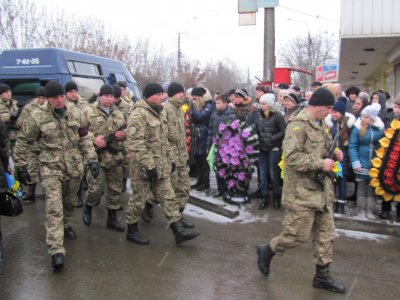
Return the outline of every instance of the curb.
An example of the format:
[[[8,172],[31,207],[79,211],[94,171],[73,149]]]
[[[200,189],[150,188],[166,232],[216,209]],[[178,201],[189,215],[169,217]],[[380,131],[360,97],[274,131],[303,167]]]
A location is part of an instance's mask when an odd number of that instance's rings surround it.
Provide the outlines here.
[[[199,195],[198,194],[190,193],[189,200],[188,202],[201,208],[209,211],[232,219],[238,216],[239,216],[239,210],[237,207],[233,207],[224,203],[220,203],[218,202],[222,202],[217,200],[214,202],[208,201],[204,199]]]

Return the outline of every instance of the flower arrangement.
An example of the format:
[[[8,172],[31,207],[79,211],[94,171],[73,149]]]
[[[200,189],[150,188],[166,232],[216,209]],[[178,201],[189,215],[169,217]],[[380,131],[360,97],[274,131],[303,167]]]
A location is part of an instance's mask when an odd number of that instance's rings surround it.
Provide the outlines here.
[[[224,180],[228,196],[233,197],[237,196],[242,197],[247,197],[247,192],[252,175],[253,166],[258,157],[258,137],[256,131],[252,128],[237,120],[230,123],[223,123],[219,124],[217,136],[213,140],[215,155],[214,168],[216,169],[217,175]]]

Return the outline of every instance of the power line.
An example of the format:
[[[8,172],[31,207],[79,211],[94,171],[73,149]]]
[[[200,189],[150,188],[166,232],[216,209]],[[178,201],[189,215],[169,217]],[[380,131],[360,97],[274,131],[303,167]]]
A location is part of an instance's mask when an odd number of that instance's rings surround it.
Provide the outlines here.
[[[338,23],[340,22],[337,20],[330,19],[322,17],[318,15],[314,15],[307,13],[294,9],[280,5],[278,6],[281,7],[285,9],[293,11],[304,15],[309,16],[314,18],[328,21]]]

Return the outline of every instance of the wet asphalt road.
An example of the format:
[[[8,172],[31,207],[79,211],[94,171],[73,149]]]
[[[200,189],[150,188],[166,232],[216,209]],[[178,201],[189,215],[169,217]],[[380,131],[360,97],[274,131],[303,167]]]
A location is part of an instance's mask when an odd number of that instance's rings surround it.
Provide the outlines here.
[[[258,271],[256,265],[256,245],[267,241],[280,232],[281,213],[270,208],[260,213],[256,208],[256,202],[250,204],[255,215],[270,214],[269,222],[223,224],[214,223],[204,219],[190,218],[202,233],[201,237],[177,247],[160,208],[155,209],[155,218],[151,224],[141,224],[142,231],[151,241],[150,246],[142,246],[126,241],[124,233],[116,232],[106,228],[106,210],[103,202],[93,210],[93,222],[91,226],[84,225],[81,219],[81,209],[75,209],[72,225],[78,236],[78,240],[65,240],[66,254],[65,267],[60,273],[53,273],[46,247],[43,213],[44,201],[39,199],[35,204],[25,206],[24,214],[16,218],[2,218],[3,241],[5,265],[5,273],[0,281],[0,299],[209,299],[389,299],[399,299],[400,289],[400,238],[392,237],[377,240],[359,240],[347,237],[339,237],[334,244],[334,262],[331,273],[336,279],[346,285],[347,293],[342,295],[312,288],[314,269],[311,241],[273,259],[270,278],[263,277]],[[124,221],[124,214],[119,212],[120,219]],[[127,201],[126,194],[123,203]]]

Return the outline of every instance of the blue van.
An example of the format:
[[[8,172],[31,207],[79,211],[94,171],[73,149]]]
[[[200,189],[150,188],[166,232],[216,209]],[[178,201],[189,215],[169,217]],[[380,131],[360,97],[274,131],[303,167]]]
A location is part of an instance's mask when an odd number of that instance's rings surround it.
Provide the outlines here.
[[[119,81],[126,81],[127,87],[133,92],[135,101],[142,97],[140,89],[137,83],[127,68],[121,61],[57,48],[38,48],[36,49],[16,49],[3,51],[0,55],[0,82],[8,84],[12,89],[13,98],[17,100],[21,107],[28,100],[32,99],[38,87],[43,86],[50,80],[57,80],[63,85],[72,80],[76,82],[79,90],[79,94],[87,99],[100,89],[103,84],[115,84]]]

